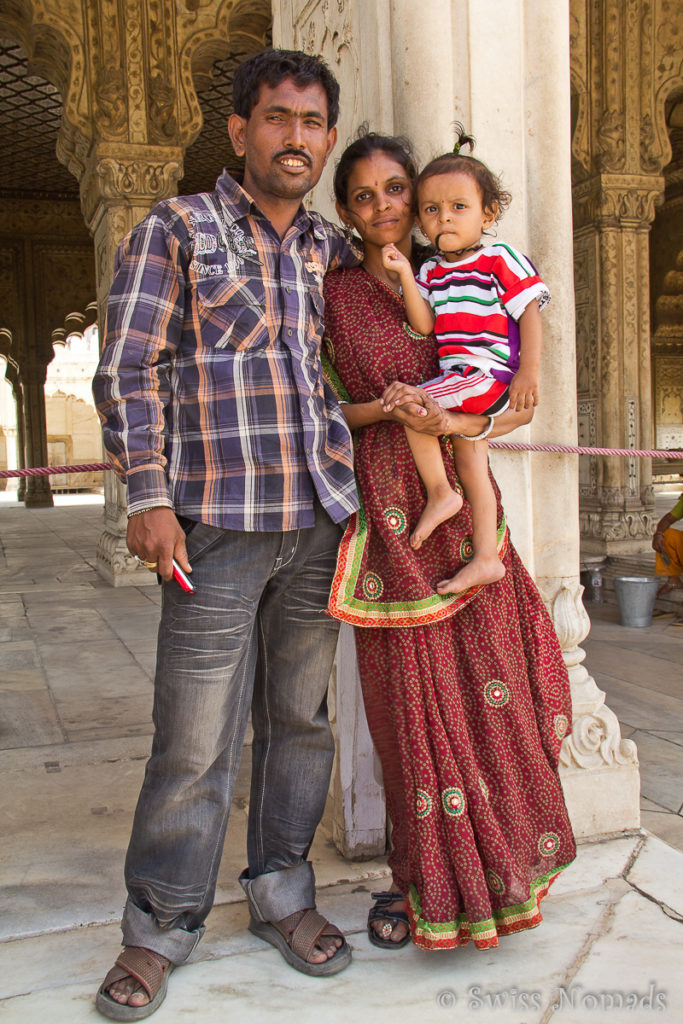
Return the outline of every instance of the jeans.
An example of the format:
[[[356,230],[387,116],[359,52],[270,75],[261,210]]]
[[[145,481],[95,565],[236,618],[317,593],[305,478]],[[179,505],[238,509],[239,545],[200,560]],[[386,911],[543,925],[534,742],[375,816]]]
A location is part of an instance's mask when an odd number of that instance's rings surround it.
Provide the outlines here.
[[[246,533],[193,524],[186,541],[196,593],[187,594],[173,581],[164,584],[155,683],[153,747],[136,810],[125,870],[128,898],[122,925],[125,945],[145,946],[180,964],[186,960],[203,934],[203,923],[212,906],[228,817],[250,708],[254,733],[248,832],[248,868],[241,879],[255,918],[276,921],[315,902],[313,874],[306,857],[325,805],[334,751],[326,698],[339,624],[325,613],[341,532],[318,504],[315,528],[282,532]]]

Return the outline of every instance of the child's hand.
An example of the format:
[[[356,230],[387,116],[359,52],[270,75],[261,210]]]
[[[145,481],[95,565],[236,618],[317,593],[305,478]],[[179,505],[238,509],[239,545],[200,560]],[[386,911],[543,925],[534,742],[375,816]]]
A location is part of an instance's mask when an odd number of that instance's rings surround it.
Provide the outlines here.
[[[404,254],[391,242],[382,247],[382,264],[386,270],[395,274],[400,278],[406,275],[413,277],[412,268],[410,262]]]
[[[425,400],[424,392],[417,388],[397,381],[388,386],[385,390],[380,400],[383,411],[390,412],[397,406],[404,407],[414,415],[426,415]]]
[[[519,411],[537,406],[539,399],[538,374],[520,369],[512,379],[509,388],[509,408],[514,411]]]

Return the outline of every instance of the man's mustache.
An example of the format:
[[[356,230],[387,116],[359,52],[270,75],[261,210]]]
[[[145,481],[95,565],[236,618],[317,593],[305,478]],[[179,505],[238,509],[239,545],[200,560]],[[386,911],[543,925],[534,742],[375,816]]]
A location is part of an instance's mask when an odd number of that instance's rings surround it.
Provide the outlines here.
[[[282,157],[289,158],[294,157],[298,157],[305,161],[307,165],[311,166],[311,161],[306,153],[298,150],[290,149],[277,153],[272,159],[277,160]]]

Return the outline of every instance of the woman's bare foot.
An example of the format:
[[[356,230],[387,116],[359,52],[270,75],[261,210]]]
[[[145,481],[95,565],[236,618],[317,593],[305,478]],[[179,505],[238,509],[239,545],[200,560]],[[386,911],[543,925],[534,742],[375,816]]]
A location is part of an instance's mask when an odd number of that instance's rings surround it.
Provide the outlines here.
[[[448,487],[434,492],[428,500],[416,526],[410,537],[410,545],[415,550],[419,549],[424,541],[428,538],[437,526],[459,512],[462,507],[463,501],[462,494]]]
[[[462,592],[473,587],[493,583],[503,578],[506,571],[498,556],[475,555],[471,561],[453,577],[438,583],[436,589],[438,593],[442,594]]]

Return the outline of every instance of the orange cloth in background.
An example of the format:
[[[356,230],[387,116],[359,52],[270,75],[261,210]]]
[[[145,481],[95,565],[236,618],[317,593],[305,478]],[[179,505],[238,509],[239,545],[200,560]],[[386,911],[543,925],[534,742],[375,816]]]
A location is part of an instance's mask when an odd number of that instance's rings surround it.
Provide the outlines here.
[[[656,554],[656,574],[674,577],[680,576],[683,572],[683,531],[672,527],[664,531],[664,542],[666,555],[669,560],[668,566],[658,551]]]

